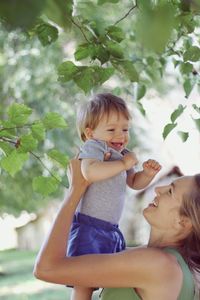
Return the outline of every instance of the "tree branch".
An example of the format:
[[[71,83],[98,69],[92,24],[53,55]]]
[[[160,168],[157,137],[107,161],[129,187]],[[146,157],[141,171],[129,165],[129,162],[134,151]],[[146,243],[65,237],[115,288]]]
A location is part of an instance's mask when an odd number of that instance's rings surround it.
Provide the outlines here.
[[[41,159],[41,158],[31,151],[29,151],[30,155],[31,153],[33,157],[37,159],[44,168],[45,169],[47,170],[52,177],[56,179],[59,183],[60,184],[66,188],[69,188],[66,186],[60,181],[58,179],[50,170],[43,162]],[[2,141],[10,143],[15,145],[16,149],[17,148],[18,142],[16,142],[7,138],[3,137],[0,137],[0,141],[1,139]]]
[[[124,16],[114,23],[114,25],[116,25],[127,17],[132,11],[134,9],[138,6],[137,4],[137,0],[135,1],[135,5],[129,9],[129,10]]]
[[[33,123],[31,124],[25,124],[21,126],[10,127],[6,128],[7,127],[0,128],[0,132],[6,130],[20,129],[26,127],[30,127],[35,124],[37,123]]]
[[[16,147],[17,142],[14,141],[4,137],[0,137],[0,141],[1,140],[8,143],[14,144]]]
[[[59,183],[60,184],[66,188],[68,188],[68,187],[64,185],[61,181],[59,181],[57,177],[52,173],[48,167],[46,167],[46,166],[41,159],[41,158],[31,151],[30,150],[30,154],[32,154],[34,158],[35,157],[37,159],[44,168],[45,169],[47,170],[52,177],[56,179]]]
[[[90,43],[90,42],[87,37],[81,26],[78,24],[71,18],[71,22],[79,29],[87,42]]]

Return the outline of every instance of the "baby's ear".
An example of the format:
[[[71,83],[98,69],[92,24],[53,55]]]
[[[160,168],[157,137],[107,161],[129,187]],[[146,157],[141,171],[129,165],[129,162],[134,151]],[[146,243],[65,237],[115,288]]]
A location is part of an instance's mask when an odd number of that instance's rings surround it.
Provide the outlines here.
[[[87,139],[89,139],[93,138],[93,130],[91,128],[87,127],[84,132],[85,135]]]
[[[104,160],[106,161],[110,159],[111,155],[111,154],[112,153],[108,152],[104,154]]]

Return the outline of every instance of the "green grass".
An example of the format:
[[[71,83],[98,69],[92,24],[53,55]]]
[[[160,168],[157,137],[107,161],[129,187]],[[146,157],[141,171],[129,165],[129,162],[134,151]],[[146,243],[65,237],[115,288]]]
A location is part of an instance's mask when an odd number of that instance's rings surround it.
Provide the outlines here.
[[[34,278],[32,274],[33,266],[36,256],[36,252],[30,251],[26,251],[10,250],[0,252],[0,299],[3,300],[53,300],[70,300],[70,295],[71,289],[64,286],[51,284],[43,282]],[[95,294],[93,298],[97,300],[99,295]]]

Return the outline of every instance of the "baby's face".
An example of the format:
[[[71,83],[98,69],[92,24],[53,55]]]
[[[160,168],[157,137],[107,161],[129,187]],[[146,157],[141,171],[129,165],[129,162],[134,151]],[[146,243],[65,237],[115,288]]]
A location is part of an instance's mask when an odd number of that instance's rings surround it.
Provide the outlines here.
[[[102,140],[106,142],[108,146],[120,152],[125,148],[129,141],[129,126],[130,121],[126,119],[126,118],[123,114],[115,112],[111,112],[108,116],[103,116],[95,129],[91,130],[91,138]]]

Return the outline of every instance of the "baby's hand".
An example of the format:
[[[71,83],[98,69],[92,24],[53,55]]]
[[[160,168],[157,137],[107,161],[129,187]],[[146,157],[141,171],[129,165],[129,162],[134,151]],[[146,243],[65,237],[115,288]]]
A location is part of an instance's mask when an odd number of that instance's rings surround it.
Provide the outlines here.
[[[143,164],[143,168],[145,175],[149,177],[153,177],[160,171],[162,167],[161,166],[157,161],[150,159],[146,161]]]
[[[123,162],[125,166],[125,170],[129,170],[130,169],[138,163],[138,161],[136,156],[134,152],[129,152],[125,154],[124,155],[122,159]]]

